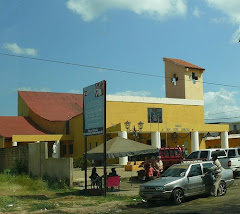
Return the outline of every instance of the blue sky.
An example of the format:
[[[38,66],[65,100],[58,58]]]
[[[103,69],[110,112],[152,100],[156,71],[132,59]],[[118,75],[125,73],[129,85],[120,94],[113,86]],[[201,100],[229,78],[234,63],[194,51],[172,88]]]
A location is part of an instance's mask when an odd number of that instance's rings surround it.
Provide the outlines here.
[[[238,41],[240,34],[240,0],[119,0],[67,0],[63,1],[55,0],[28,1],[14,0],[8,1],[0,0],[0,53],[48,59],[73,63],[118,69],[133,72],[164,76],[164,68],[163,57],[177,58],[193,63],[206,69],[203,77],[205,82],[212,82],[220,85],[204,84],[205,106],[206,118],[214,118],[223,121],[240,121],[240,107],[239,96],[240,88],[238,74],[240,45]],[[139,95],[157,97],[165,97],[164,84],[164,78],[150,77],[76,66],[39,61],[6,56],[0,54],[1,75],[0,94],[0,116],[17,115],[17,90],[23,90],[82,93],[82,88],[104,79],[107,81],[107,94]],[[231,85],[239,87],[227,87],[223,85]],[[233,118],[225,120],[219,118]],[[214,122],[212,119],[205,122]]]

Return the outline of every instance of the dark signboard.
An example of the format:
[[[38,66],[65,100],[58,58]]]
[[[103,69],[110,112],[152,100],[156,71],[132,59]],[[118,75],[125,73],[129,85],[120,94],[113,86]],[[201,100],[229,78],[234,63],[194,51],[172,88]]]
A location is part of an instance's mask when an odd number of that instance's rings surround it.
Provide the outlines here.
[[[106,98],[106,94],[105,87],[106,81],[102,81],[87,87],[83,89],[84,109],[83,131],[83,136],[98,135],[103,134],[104,124],[104,111]]]
[[[162,108],[148,108],[148,123],[162,123]]]

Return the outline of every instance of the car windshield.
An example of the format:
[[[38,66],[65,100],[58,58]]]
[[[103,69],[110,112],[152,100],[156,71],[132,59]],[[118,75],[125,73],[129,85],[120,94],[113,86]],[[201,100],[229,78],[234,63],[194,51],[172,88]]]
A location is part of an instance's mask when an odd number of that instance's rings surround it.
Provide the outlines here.
[[[188,168],[188,166],[172,166],[166,170],[163,174],[162,177],[183,177],[185,174]]]

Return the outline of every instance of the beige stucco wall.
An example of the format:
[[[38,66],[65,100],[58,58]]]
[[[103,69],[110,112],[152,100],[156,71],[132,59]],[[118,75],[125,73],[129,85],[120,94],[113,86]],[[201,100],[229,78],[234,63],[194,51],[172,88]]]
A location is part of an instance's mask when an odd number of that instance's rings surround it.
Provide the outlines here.
[[[60,179],[68,179],[69,181],[69,185],[72,186],[73,182],[73,159],[71,158],[60,158],[58,159],[48,158],[48,149],[47,142],[42,142],[40,143],[34,143],[28,144],[29,148],[29,171],[33,176],[37,176],[41,177],[43,176],[47,176]]]
[[[203,77],[202,72],[204,71],[197,69],[192,69],[188,68],[190,69],[185,69],[185,99],[189,99],[202,100],[204,99],[203,94]],[[191,79],[192,73],[193,71],[198,78],[198,81],[197,79],[194,85]]]
[[[166,97],[169,98],[179,98],[186,99],[203,100],[203,85],[202,80],[203,82],[202,76],[203,70],[187,68],[185,68],[172,62],[165,60],[165,77],[166,77],[165,81]],[[198,79],[194,85],[191,79],[192,73],[193,71],[198,78]],[[175,86],[172,82],[172,78],[175,73],[178,78],[178,80],[176,85]]]
[[[165,84],[166,98],[185,98],[185,88],[184,73],[185,69],[181,66],[174,64],[168,61],[165,61]],[[172,83],[172,78],[175,73],[178,78],[178,80],[176,86]]]

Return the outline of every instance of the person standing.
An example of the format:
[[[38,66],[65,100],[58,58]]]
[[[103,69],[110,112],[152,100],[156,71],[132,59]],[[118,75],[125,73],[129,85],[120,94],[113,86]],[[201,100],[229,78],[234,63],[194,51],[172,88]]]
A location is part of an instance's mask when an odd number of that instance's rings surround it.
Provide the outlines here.
[[[216,158],[218,157],[217,154],[213,154],[212,157],[213,162],[213,166],[209,169],[212,171],[215,178],[214,185],[214,191],[213,193],[216,198],[218,196],[218,192],[219,186],[221,180],[222,174],[222,169],[221,164],[219,160]]]
[[[154,167],[158,173],[157,177],[158,176],[163,172],[163,163],[160,156],[157,156],[156,160],[155,161]]]

